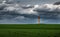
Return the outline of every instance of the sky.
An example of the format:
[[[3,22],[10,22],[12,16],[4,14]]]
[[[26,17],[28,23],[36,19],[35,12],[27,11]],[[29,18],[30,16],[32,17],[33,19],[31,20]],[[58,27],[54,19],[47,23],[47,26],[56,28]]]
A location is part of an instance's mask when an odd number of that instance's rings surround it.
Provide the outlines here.
[[[60,1],[60,0],[0,0],[0,24],[37,24],[38,22],[38,16],[40,16],[40,23],[45,24],[60,24],[60,5],[55,5],[53,4]]]

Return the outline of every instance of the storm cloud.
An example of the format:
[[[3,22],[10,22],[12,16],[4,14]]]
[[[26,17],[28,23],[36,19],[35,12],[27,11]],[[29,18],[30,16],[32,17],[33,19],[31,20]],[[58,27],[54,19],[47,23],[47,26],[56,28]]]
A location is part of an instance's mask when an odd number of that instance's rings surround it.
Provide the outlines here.
[[[29,4],[25,5],[18,3],[13,2],[13,0],[9,1],[11,0],[7,1],[9,0],[5,0],[1,2],[0,5],[0,20],[4,20],[2,21],[6,20],[4,21],[9,20],[11,22],[12,19],[14,24],[15,22],[14,21],[20,22],[23,23],[21,22],[27,23],[23,21],[28,21],[26,22],[30,21],[30,23],[34,23],[32,22],[36,21],[36,20],[39,15],[41,19],[51,20],[55,20],[60,19],[60,5],[49,4],[45,4],[39,5],[40,4],[33,5]],[[32,21],[29,20],[34,20]],[[11,1],[12,1],[12,2],[11,3]],[[1,23],[2,23],[2,22],[1,21]]]
[[[47,4],[43,4],[45,5],[38,5],[40,6],[36,8],[33,10],[39,13],[37,14],[39,14],[41,18],[52,19],[60,19],[60,5]]]

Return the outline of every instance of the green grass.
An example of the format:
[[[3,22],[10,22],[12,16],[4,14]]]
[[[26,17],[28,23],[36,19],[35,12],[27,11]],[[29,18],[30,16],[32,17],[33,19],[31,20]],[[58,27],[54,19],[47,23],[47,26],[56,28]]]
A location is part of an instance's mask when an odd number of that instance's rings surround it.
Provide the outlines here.
[[[0,24],[0,37],[60,37],[60,24],[39,24],[41,25],[37,24]]]

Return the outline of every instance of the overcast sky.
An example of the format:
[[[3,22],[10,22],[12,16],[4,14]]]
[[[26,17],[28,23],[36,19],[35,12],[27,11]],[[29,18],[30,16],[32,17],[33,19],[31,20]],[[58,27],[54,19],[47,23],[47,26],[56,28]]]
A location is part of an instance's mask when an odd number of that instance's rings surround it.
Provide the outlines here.
[[[0,24],[13,24],[11,23],[16,24],[37,24],[38,22],[38,16],[40,16],[40,23],[42,23],[49,24],[47,23],[52,24],[60,24],[60,5],[54,5],[54,3],[60,1],[58,0],[0,0]]]
[[[60,1],[60,0],[14,0],[16,1],[20,1],[20,3],[26,4],[24,3],[29,4],[43,4],[48,3],[52,3]]]

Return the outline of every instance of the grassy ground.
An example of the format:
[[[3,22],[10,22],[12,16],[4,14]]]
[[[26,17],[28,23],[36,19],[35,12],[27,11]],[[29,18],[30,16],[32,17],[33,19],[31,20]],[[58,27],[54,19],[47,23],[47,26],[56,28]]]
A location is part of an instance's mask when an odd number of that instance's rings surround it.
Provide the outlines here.
[[[51,24],[0,24],[0,37],[60,37],[60,25],[58,24],[53,24],[55,25]]]

